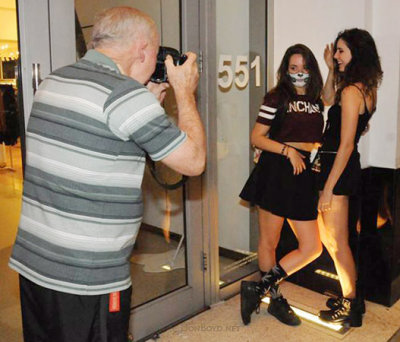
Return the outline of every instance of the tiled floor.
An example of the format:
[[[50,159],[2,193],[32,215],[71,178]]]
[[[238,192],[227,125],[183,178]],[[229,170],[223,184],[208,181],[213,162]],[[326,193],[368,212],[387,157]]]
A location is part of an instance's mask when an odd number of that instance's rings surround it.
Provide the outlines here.
[[[9,147],[10,146],[5,147],[4,159],[0,158],[2,160],[6,161],[5,167],[0,167],[0,216],[2,224],[0,231],[0,249],[11,245],[14,241],[18,223],[21,202],[22,188],[22,166],[20,145],[16,144],[15,146]],[[0,143],[0,153],[3,153],[3,147]]]
[[[0,232],[0,342],[18,342],[22,341],[21,317],[20,312],[18,290],[17,274],[9,269],[7,265],[12,243],[14,242],[18,224],[21,201],[22,189],[22,168],[20,144],[10,147],[5,147],[5,153],[1,159],[6,161],[6,166],[0,169],[0,222],[1,227]],[[3,153],[3,146],[0,144],[0,153]]]
[[[240,299],[238,295],[229,300],[215,305],[209,310],[161,334],[157,341],[164,342],[174,341],[223,342],[254,342],[258,341],[279,342],[331,342],[335,341],[352,342],[373,342],[400,341],[400,336],[394,336],[400,327],[400,300],[390,308],[373,303],[367,302],[367,312],[364,316],[362,328],[352,328],[342,335],[305,321],[299,327],[290,327],[284,325],[268,314],[266,309],[267,305],[263,304],[259,315],[253,314],[251,324],[244,326],[241,321],[239,310],[240,306]],[[316,313],[320,308],[324,308],[326,297],[319,294],[285,281],[282,285],[282,292],[288,298],[289,302],[310,312]]]

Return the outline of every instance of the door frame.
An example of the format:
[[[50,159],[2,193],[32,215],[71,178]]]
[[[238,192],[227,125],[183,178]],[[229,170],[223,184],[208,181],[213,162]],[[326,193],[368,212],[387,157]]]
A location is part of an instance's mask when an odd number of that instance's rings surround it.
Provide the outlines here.
[[[191,177],[185,187],[185,203],[186,237],[187,285],[179,289],[134,309],[131,318],[131,325],[135,339],[146,339],[156,332],[162,331],[202,311],[206,308],[205,291],[203,256],[203,247],[204,243],[202,229],[203,231],[202,216],[203,211],[202,194],[202,177]],[[198,21],[200,10],[199,2],[195,0],[181,0],[181,41],[182,51],[192,51],[200,55],[200,30]],[[203,96],[202,92],[203,88],[199,85],[198,102],[204,121],[204,114],[201,110]],[[204,77],[201,77],[200,83]]]
[[[40,64],[40,75],[42,79],[48,75],[53,70],[61,66],[69,64],[75,60],[75,37],[70,35],[71,29],[75,33],[74,10],[74,4],[73,0],[66,1],[48,0],[17,0],[18,24],[21,65],[21,72],[24,112],[25,130],[27,125],[33,99],[32,68],[32,64],[36,63]]]
[[[218,223],[218,208],[217,173],[217,151],[216,147],[217,135],[217,127],[216,123],[217,109],[217,101],[216,97],[217,87],[216,73],[217,69],[216,48],[216,0],[199,0],[200,10],[199,16],[200,26],[201,65],[202,75],[199,86],[201,98],[199,102],[200,110],[205,128],[207,145],[207,159],[206,168],[202,178],[203,184],[202,199],[203,197],[203,223],[204,257],[207,264],[207,268],[204,276],[205,288],[205,299],[207,305],[215,304],[220,301],[219,282],[219,246]]]
[[[217,78],[218,74],[217,37],[216,29],[218,20],[216,8],[217,0],[205,0],[199,2],[203,4],[200,15],[201,42],[203,53],[203,70],[207,71],[205,90],[201,92],[207,97],[203,105],[202,112],[207,113],[205,120],[208,150],[206,171],[203,177],[204,225],[205,252],[208,257],[209,270],[205,277],[206,285],[206,296],[207,304],[213,304],[230,298],[239,293],[241,280],[256,280],[260,276],[256,273],[252,273],[222,288],[221,289],[219,283],[220,278],[219,261],[219,202],[224,200],[218,197],[218,165],[217,144],[218,138],[217,115]],[[250,134],[258,112],[260,101],[263,97],[268,85],[273,84],[274,74],[267,71],[273,57],[273,50],[266,47],[273,46],[271,31],[273,24],[273,2],[267,0],[257,1],[249,0],[249,6],[250,27],[249,42],[264,60],[264,81],[261,87],[255,87],[254,76],[251,72],[249,85],[251,97],[249,109]],[[257,229],[257,216],[254,211],[250,213],[249,226]],[[253,163],[252,153],[250,153],[249,162],[249,172]],[[251,51],[250,60],[252,60],[255,52]],[[266,32],[259,28],[265,27]]]

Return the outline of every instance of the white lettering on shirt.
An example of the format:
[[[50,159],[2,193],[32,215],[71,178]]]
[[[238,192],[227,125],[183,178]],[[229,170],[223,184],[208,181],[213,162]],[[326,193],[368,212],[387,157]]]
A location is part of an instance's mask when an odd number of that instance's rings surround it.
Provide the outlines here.
[[[318,104],[312,104],[308,101],[293,101],[289,103],[289,106],[288,113],[306,113],[310,114],[317,113],[321,113],[320,108]]]

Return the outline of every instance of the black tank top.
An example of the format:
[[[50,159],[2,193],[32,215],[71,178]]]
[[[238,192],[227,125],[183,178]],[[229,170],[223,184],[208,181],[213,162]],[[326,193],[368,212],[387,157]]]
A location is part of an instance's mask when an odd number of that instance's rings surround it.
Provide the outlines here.
[[[341,111],[342,109],[340,104],[336,103],[332,105],[328,112],[328,118],[326,127],[323,136],[323,141],[321,149],[323,151],[337,151],[339,147],[340,143],[341,127]],[[366,101],[365,97],[360,88],[354,85],[362,94],[364,99],[365,109],[364,114],[359,114],[358,119],[357,128],[354,142],[355,146],[354,149],[357,150],[357,145],[360,139],[362,133],[366,128],[369,121],[374,111],[369,112]]]

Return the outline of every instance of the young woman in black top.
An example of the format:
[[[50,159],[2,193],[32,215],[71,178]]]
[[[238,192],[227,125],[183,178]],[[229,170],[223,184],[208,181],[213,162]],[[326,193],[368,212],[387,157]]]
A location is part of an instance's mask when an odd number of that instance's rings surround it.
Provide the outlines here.
[[[360,178],[361,172],[359,155],[357,145],[362,133],[367,128],[368,122],[375,109],[377,98],[377,90],[382,78],[382,73],[379,56],[373,39],[367,31],[355,28],[340,32],[334,43],[325,48],[325,60],[329,70],[329,74],[323,92],[324,101],[331,106],[328,113],[328,120],[323,139],[321,150],[320,197],[318,207],[320,212],[319,223],[321,239],[333,260],[339,277],[343,296],[336,300],[332,299],[328,300],[327,304],[330,310],[321,311],[319,316],[323,321],[348,323],[352,326],[362,326],[362,314],[365,310],[364,301],[356,299],[356,266],[349,246],[348,235],[348,212],[349,196],[357,194],[360,186]]]
[[[258,310],[262,298],[270,291],[271,301],[267,311],[287,325],[300,325],[300,320],[290,307],[279,291],[278,284],[281,280],[305,266],[319,256],[322,250],[317,223],[318,190],[315,176],[311,170],[310,153],[321,142],[323,125],[323,105],[320,99],[323,83],[317,62],[310,49],[300,43],[288,48],[280,65],[277,75],[277,85],[266,94],[251,136],[251,143],[263,151],[259,160],[239,196],[257,206],[259,219],[259,234],[258,257],[261,276],[261,282],[241,282],[241,313],[244,324],[249,324],[252,311]],[[276,262],[275,252],[285,218],[287,219],[299,243],[298,247]]]

